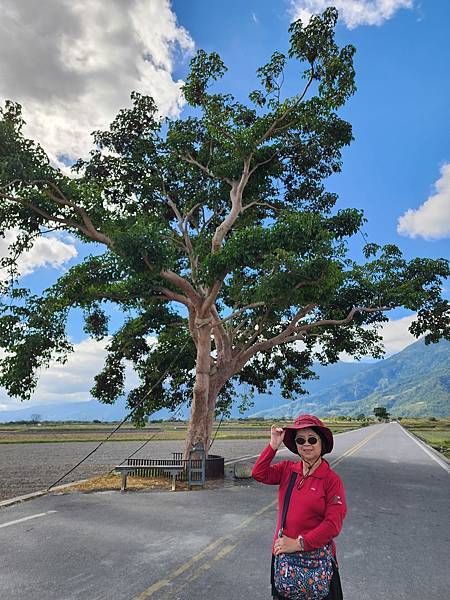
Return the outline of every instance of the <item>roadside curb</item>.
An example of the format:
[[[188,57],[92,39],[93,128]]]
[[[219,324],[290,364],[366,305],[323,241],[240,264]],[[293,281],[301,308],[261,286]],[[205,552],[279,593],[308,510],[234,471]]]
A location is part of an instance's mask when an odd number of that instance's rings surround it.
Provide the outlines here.
[[[12,498],[6,500],[0,501],[0,508],[8,507],[8,506],[20,503],[39,497],[43,496],[47,494],[47,490],[43,490]]]
[[[56,492],[81,483],[84,483],[87,479],[80,480],[61,485],[51,488],[51,490],[41,490],[24,495],[0,501],[0,509],[24,502]]]

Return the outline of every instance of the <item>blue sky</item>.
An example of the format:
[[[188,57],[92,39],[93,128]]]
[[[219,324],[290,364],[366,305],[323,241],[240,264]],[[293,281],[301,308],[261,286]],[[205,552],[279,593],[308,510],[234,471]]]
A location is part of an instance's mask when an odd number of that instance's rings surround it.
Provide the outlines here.
[[[274,50],[287,51],[289,22],[297,15],[304,16],[327,5],[323,0],[208,0],[140,0],[100,2],[43,0],[38,5],[30,0],[0,0],[3,18],[0,27],[0,102],[7,98],[23,103],[28,135],[42,142],[55,164],[63,164],[90,151],[90,130],[107,126],[118,109],[129,104],[129,93],[134,89],[154,95],[161,112],[173,117],[185,114],[178,88],[187,74],[189,59],[197,48],[218,51],[229,68],[222,85],[243,100],[256,85],[255,69],[266,62]],[[450,116],[449,35],[450,2],[443,0],[335,0],[342,17],[337,30],[338,43],[356,45],[357,92],[340,114],[353,124],[355,141],[344,153],[343,172],[329,180],[327,188],[339,194],[338,206],[363,208],[368,219],[365,231],[370,241],[397,243],[407,256],[450,256]],[[43,377],[33,402],[39,403],[88,399],[94,373],[101,365],[104,351],[97,343],[87,339],[75,314],[70,323],[70,333],[77,351],[65,368],[53,366]],[[61,272],[80,260],[87,251],[67,236],[49,236],[24,257],[22,283],[37,291],[53,283]],[[388,354],[399,350],[412,341],[406,329],[413,316],[398,310],[384,332]],[[296,93],[296,71],[292,69],[285,93]],[[0,409],[20,404],[0,392]],[[359,256],[364,240],[358,236],[351,247],[355,256]],[[7,253],[7,243],[0,241],[0,253]]]

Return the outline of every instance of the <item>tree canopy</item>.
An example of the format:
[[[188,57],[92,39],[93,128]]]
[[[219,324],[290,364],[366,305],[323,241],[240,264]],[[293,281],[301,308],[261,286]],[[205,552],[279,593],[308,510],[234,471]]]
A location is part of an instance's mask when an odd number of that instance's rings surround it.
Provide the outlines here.
[[[71,178],[52,165],[41,145],[24,137],[20,105],[9,101],[0,113],[0,234],[13,228],[21,232],[1,266],[11,275],[3,285],[4,301],[0,309],[0,346],[7,350],[0,367],[0,382],[10,394],[27,400],[33,394],[40,371],[53,359],[64,361],[72,348],[65,329],[71,309],[83,309],[86,333],[98,339],[110,336],[104,369],[96,376],[92,395],[109,404],[124,393],[125,363],[131,361],[141,381],[128,396],[129,407],[136,407],[149,389],[154,388],[133,416],[137,423],[161,407],[174,408],[193,398],[189,443],[208,440],[215,411],[229,411],[234,395],[233,386],[237,381],[261,392],[278,379],[286,399],[303,392],[302,382],[313,375],[312,362],[333,363],[343,350],[357,357],[383,354],[377,325],[387,320],[386,311],[400,306],[418,313],[411,330],[416,336],[426,333],[428,342],[449,336],[449,305],[441,296],[442,281],[450,274],[446,259],[405,259],[396,245],[364,244],[365,263],[359,265],[349,255],[348,240],[362,228],[365,215],[357,208],[336,209],[337,196],[324,187],[328,177],[342,168],[342,149],[352,142],[352,127],[337,114],[355,89],[352,45],[340,48],[335,41],[336,9],[328,9],[305,26],[298,20],[291,25],[288,53],[274,52],[268,63],[257,70],[258,86],[244,102],[220,90],[220,81],[227,69],[217,53],[196,52],[182,92],[189,108],[184,119],[162,119],[152,98],[133,92],[131,106],[120,111],[108,130],[93,132],[94,148],[88,158],[76,161]],[[37,297],[17,284],[17,257],[50,229],[69,232],[91,247],[93,252]],[[288,61],[297,62],[296,94],[285,97],[283,84]],[[106,307],[112,302],[124,312],[124,324],[118,331],[110,331]],[[169,372],[160,380],[168,364]]]
[[[375,416],[376,417],[381,420],[381,419],[388,420],[390,416],[390,413],[388,413],[386,408],[384,407],[378,406],[380,407],[376,407],[372,410]]]

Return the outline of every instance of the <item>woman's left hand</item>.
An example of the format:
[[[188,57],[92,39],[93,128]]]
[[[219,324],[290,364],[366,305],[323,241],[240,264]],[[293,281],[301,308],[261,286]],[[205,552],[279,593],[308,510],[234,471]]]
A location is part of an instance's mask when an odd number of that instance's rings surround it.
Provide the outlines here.
[[[290,538],[286,536],[282,536],[281,538],[277,538],[274,545],[274,554],[276,555],[286,553],[291,553],[300,551],[298,540],[295,538]]]

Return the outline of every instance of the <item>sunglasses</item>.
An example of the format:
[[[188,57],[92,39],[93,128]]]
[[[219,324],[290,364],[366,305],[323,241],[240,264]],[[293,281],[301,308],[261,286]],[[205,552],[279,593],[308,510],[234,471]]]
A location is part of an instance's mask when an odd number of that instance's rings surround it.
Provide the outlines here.
[[[299,436],[300,437],[296,437],[295,440],[296,444],[300,445],[304,445],[307,441],[309,445],[314,445],[317,443],[318,439],[318,438],[313,436],[309,436],[307,439],[303,437]]]

